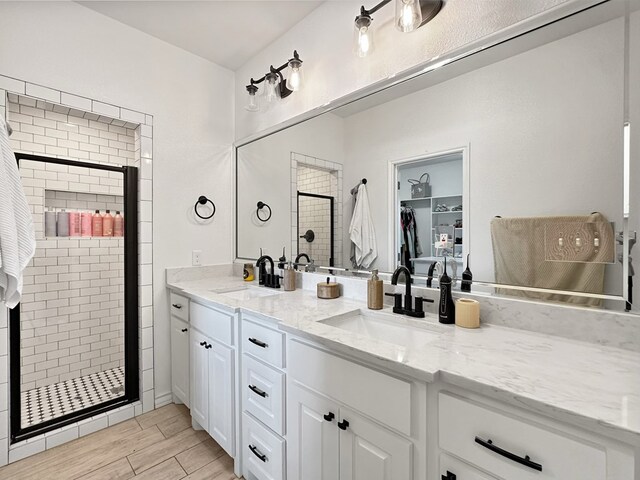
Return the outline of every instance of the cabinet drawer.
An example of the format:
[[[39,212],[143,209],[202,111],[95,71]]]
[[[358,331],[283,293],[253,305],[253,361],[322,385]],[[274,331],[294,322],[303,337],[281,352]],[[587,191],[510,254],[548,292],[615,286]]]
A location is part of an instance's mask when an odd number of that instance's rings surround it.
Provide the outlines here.
[[[244,464],[243,475],[249,480],[282,480],[284,477],[284,440],[280,437],[276,436],[245,412],[242,419],[243,423],[243,452]]]
[[[439,441],[440,447],[484,470],[502,478],[525,480],[566,480],[570,479],[583,480],[601,480],[607,477],[605,448],[571,436],[563,434],[475,403],[444,393],[439,393]],[[534,468],[535,464],[541,465],[541,471]],[[526,465],[519,463],[517,459],[522,459]]]
[[[247,355],[243,355],[243,382],[241,386],[244,400],[244,409],[278,434],[284,435],[284,374],[258,361]]]
[[[445,454],[440,454],[439,470],[438,475],[445,480],[453,479],[460,480],[496,480],[496,477],[489,476],[479,471],[463,462]]]
[[[242,340],[243,352],[251,354],[276,367],[281,368],[284,366],[284,337],[283,333],[266,327],[243,318],[242,329]]]
[[[233,328],[234,316],[195,303],[191,303],[190,308],[190,322],[192,326],[211,338],[219,341],[224,344],[231,346],[233,345]]]
[[[341,402],[409,436],[412,436],[411,409],[412,383],[408,382],[368,368],[299,342],[292,339],[289,344],[288,374],[298,382]]]
[[[183,320],[188,321],[189,319],[189,299],[186,297],[177,294],[171,291],[170,296],[170,305],[171,315],[175,316]]]

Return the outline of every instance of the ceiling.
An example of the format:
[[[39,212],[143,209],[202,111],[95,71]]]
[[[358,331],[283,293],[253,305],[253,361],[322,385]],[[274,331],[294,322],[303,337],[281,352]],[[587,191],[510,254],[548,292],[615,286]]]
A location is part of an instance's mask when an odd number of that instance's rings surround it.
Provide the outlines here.
[[[221,0],[219,1],[77,1],[86,7],[234,71],[241,66],[265,47],[287,31],[323,2],[315,0]]]

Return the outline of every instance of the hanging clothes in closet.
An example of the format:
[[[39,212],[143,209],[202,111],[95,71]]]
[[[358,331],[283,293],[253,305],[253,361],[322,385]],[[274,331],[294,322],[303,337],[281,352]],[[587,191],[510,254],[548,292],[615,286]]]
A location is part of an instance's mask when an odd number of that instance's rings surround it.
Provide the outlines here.
[[[423,251],[422,251],[418,237],[416,218],[414,207],[406,206],[402,206],[400,214],[400,225],[402,233],[401,258],[401,264],[407,267],[411,273],[414,273],[414,267],[411,258],[416,258],[422,255]]]

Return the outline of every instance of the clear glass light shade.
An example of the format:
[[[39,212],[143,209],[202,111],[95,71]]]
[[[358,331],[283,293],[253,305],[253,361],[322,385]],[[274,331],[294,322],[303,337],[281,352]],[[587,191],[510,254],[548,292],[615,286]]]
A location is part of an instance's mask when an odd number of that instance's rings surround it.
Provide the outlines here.
[[[277,99],[279,95],[278,82],[278,76],[274,74],[272,75],[268,75],[264,82],[264,98],[267,103],[271,103]]]
[[[370,20],[361,22],[357,20],[355,24],[355,31],[354,50],[356,55],[361,58],[371,54],[373,47],[373,39]]]
[[[259,101],[258,97],[255,92],[253,93],[249,92],[247,102],[245,106],[245,110],[252,112],[254,112],[259,111],[260,107],[259,105]]]
[[[422,12],[419,0],[396,0],[396,16],[395,14],[396,27],[403,32],[411,32],[417,29],[422,22]]]
[[[287,81],[287,87],[293,91],[296,92],[300,90],[302,86],[304,78],[302,66],[302,62],[294,60],[289,62],[290,72]]]

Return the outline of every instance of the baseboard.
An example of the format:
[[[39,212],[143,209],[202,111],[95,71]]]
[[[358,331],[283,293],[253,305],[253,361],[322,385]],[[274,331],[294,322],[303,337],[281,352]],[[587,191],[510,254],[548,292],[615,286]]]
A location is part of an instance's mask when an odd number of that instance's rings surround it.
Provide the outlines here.
[[[173,402],[173,396],[171,392],[169,392],[155,397],[155,407],[156,409],[169,404]]]

